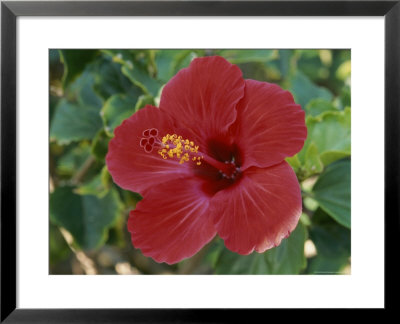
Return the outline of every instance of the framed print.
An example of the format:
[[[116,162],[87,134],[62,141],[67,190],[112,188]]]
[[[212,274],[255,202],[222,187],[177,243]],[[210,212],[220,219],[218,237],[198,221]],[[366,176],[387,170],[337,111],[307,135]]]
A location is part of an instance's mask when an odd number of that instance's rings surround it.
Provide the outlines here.
[[[397,253],[394,238],[399,234],[398,203],[400,4],[396,1],[222,1],[30,2],[2,1],[1,202],[1,320],[7,322],[167,322],[232,321],[238,312],[263,313],[272,308],[393,308],[394,302],[389,296],[398,281],[391,263]]]

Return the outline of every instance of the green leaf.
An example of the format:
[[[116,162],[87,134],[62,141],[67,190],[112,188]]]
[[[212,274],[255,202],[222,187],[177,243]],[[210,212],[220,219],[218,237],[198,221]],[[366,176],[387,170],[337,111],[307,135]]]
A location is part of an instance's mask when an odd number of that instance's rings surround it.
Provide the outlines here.
[[[342,111],[328,111],[316,117],[309,116],[306,121],[308,132],[307,138],[304,146],[302,150],[298,155],[301,162],[304,166],[306,157],[305,156],[309,146],[313,143],[316,147],[320,156],[322,162],[325,166],[337,160],[346,156],[350,156],[351,152],[351,111],[349,108]]]
[[[230,49],[222,50],[217,51],[217,55],[223,56],[225,58],[229,61],[234,64],[254,62],[260,62],[264,63],[277,57],[277,51],[275,50],[253,49],[255,50]]]
[[[335,101],[339,109],[344,109],[347,107],[351,107],[351,91],[350,86],[346,84],[347,85],[343,86],[340,92],[339,96]]]
[[[321,208],[343,226],[350,228],[351,226],[351,164],[350,160],[341,160],[328,166],[318,179],[313,188],[313,197],[319,204]]]
[[[101,115],[105,129],[105,130],[109,136],[113,136],[114,129],[122,123],[122,121],[126,119],[132,115],[135,111],[135,106],[137,102],[137,98],[133,98],[122,94],[118,94],[110,97],[106,102],[103,107],[101,111]]]
[[[123,65],[129,62],[131,62],[131,63],[135,61],[140,60],[140,57],[145,57],[146,55],[147,50],[136,50],[116,49],[105,49],[100,51],[114,60],[113,61]]]
[[[107,166],[105,165],[102,170],[100,176],[101,174],[101,179],[102,185],[106,188],[110,188],[113,183],[112,178],[109,172],[108,171]]]
[[[328,257],[336,257],[344,254],[347,258],[350,256],[351,239],[351,232],[349,229],[342,226],[333,221],[327,213],[322,208],[318,208],[313,215],[313,224],[310,229],[310,238],[316,246],[318,253]]]
[[[329,67],[328,67],[331,63],[332,58],[329,57],[331,52],[328,50],[297,50],[298,61],[297,62],[297,69],[303,73],[311,80],[315,82],[325,80],[329,78]]]
[[[308,196],[304,197],[303,203],[306,208],[311,211],[315,211],[318,207],[318,202],[312,198]]]
[[[279,246],[261,253],[254,252],[247,256],[242,256],[225,249],[220,249],[222,250],[217,260],[215,255],[212,256],[215,263],[215,272],[218,274],[296,274],[306,267],[306,260],[304,254],[304,243],[307,237],[307,231],[304,225],[299,222],[296,228],[288,238],[283,240]]]
[[[309,216],[305,213],[302,213],[300,219],[301,223],[305,226],[309,226],[311,225],[311,221]]]
[[[291,71],[292,66],[291,63],[293,54],[293,50],[289,49],[278,50],[279,54],[279,69],[282,76],[282,77],[286,78],[289,74]]]
[[[336,72],[336,77],[340,80],[346,80],[351,74],[351,62],[352,61],[348,60],[344,62],[338,67],[338,68]]]
[[[135,112],[144,107],[147,105],[154,105],[154,100],[152,96],[148,95],[140,95],[138,99],[135,106]]]
[[[61,98],[57,97],[50,95],[49,104],[49,117],[50,123],[51,123],[53,116],[56,110],[57,105],[60,99]]]
[[[153,78],[150,72],[150,68],[151,64],[145,59],[151,57],[151,52],[142,50],[103,50],[102,52],[107,55],[111,57],[113,61],[118,63],[122,65],[122,72],[133,84],[141,89],[146,94],[148,94],[154,97],[156,96],[162,84],[161,82]]]
[[[191,50],[160,50],[156,51],[155,56],[155,61],[157,69],[157,79],[161,80],[164,83],[168,82],[178,71],[180,69],[188,66],[193,58],[197,57],[196,51]]]
[[[50,65],[56,64],[60,63],[60,51],[56,49],[49,49],[49,61]]]
[[[330,101],[333,99],[333,95],[328,89],[318,86],[311,82],[309,78],[301,72],[297,71],[290,81],[291,83],[290,91],[293,93],[296,103],[300,104],[303,110],[312,99],[321,98]]]
[[[93,88],[97,94],[99,94],[103,99],[107,99],[111,96],[120,93],[122,93],[128,96],[137,97],[143,93],[138,87],[132,85],[129,79],[122,73],[121,68],[121,64],[113,62],[112,58],[104,54],[102,54],[99,58],[88,66],[87,69],[93,77]]]
[[[328,151],[326,152],[325,152],[320,155],[321,161],[322,161],[324,165],[328,165],[334,162],[350,156],[350,152],[346,151]]]
[[[329,87],[331,89],[336,93],[340,93],[341,89],[343,88],[343,84],[348,82],[350,87],[350,76],[349,72],[351,73],[349,64],[345,64],[343,69],[342,67],[341,72],[337,73],[340,66],[345,62],[351,62],[351,50],[331,50],[332,58],[332,63],[330,67],[330,76],[329,80],[325,80],[325,82]],[[347,79],[342,79],[344,77]]]
[[[261,81],[267,81],[272,79],[275,80],[281,77],[278,69],[272,63],[272,61],[265,64],[260,62],[256,62],[242,63],[238,65],[243,74],[243,79],[251,79]]]
[[[91,181],[80,186],[75,190],[75,192],[81,195],[96,195],[96,196],[101,198],[105,194],[108,192],[108,188],[104,188],[103,184],[101,180],[101,174],[96,175]]]
[[[104,166],[101,172],[88,182],[78,187],[75,191],[77,193],[81,195],[95,195],[99,198],[101,198],[105,196],[109,191],[111,187],[112,183],[111,182],[111,178],[106,167],[107,166]]]
[[[291,158],[287,159],[294,169],[299,178],[303,180],[313,175],[321,172],[323,168],[336,161],[351,156],[351,109],[347,108],[343,111],[338,110],[325,112],[315,117],[311,116],[306,118],[306,122],[308,133],[303,149],[298,154]]]
[[[345,266],[349,265],[349,261],[351,246],[351,235],[350,230],[336,223],[319,207],[314,214],[312,219],[314,224],[310,227],[310,238],[313,242],[317,250],[317,255],[309,260],[308,271],[306,272],[313,274],[335,274],[340,272]]]
[[[87,64],[95,58],[98,53],[98,50],[86,50],[66,49],[64,50],[60,50],[61,61],[64,63],[64,67],[63,84],[65,88],[82,72]]]
[[[85,139],[92,139],[102,126],[102,121],[100,117],[99,110],[97,107],[89,106],[82,107],[75,104],[71,103],[64,99],[62,99],[57,106],[50,128],[50,138],[56,140],[60,143],[65,144],[73,141],[77,141]]]
[[[65,96],[69,102],[75,103],[82,107],[86,107],[88,106],[95,107],[99,109],[102,107],[103,101],[101,97],[95,92],[94,87],[95,81],[94,76],[88,69],[83,72],[81,76],[74,81],[65,91]]]
[[[106,240],[109,227],[113,225],[117,219],[121,214],[121,203],[116,191],[111,190],[101,199],[93,195],[81,195],[73,193],[73,187],[59,187],[50,195],[50,218],[53,223],[66,229],[73,236],[75,245],[83,249],[94,249],[100,247]]]
[[[311,171],[311,173],[318,173],[322,172],[323,168],[323,163],[322,163],[319,155],[318,152],[317,146],[313,143],[311,143],[308,147],[306,152],[305,159],[305,167],[306,169]]]
[[[310,59],[314,58],[318,58],[319,60],[319,51],[315,49],[297,49],[296,51],[298,55],[302,58]]]
[[[78,144],[73,144],[59,159],[56,166],[57,174],[64,176],[71,176],[81,167],[91,154],[91,150],[90,145],[86,142],[82,142]]]
[[[49,230],[49,258],[50,266],[53,266],[69,257],[71,253],[71,250],[65,240],[56,226],[50,223]]]
[[[294,155],[294,156],[286,158],[285,160],[290,164],[296,173],[298,172],[298,171],[301,167],[301,163],[298,157],[298,155]]]
[[[138,64],[134,64],[130,62],[123,66],[122,69],[123,74],[135,85],[142,89],[146,94],[149,94],[154,97],[156,96],[162,84],[159,81],[152,78],[146,70]]]
[[[108,151],[108,144],[111,138],[108,136],[104,129],[101,129],[97,134],[93,140],[92,143],[91,153],[95,156],[98,161],[104,161],[106,155]]]
[[[307,105],[305,109],[305,110],[307,114],[315,117],[316,116],[320,115],[325,112],[330,111],[337,111],[338,109],[330,102],[325,100],[325,99],[318,98],[316,99],[312,99]]]

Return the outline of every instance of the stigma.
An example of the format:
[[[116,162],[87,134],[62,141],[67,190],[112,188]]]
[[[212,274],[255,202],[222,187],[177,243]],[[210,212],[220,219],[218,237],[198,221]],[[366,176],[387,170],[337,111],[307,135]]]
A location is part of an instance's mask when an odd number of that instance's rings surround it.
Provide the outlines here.
[[[180,164],[191,161],[197,165],[201,165],[201,161],[203,157],[199,151],[199,146],[196,146],[194,142],[188,139],[184,139],[182,136],[175,134],[167,134],[161,138],[157,135],[159,135],[158,129],[154,128],[144,130],[142,134],[143,136],[140,140],[140,145],[146,153],[151,153],[153,149],[157,149],[157,152],[163,160],[170,159],[178,160]]]

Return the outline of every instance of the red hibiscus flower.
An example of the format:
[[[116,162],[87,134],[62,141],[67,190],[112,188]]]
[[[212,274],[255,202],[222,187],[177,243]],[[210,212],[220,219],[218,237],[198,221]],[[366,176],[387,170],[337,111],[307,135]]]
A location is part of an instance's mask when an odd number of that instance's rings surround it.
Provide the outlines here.
[[[148,106],[140,110],[122,123],[115,131],[115,136],[110,142],[106,162],[114,181],[121,187],[141,194],[143,199],[130,214],[128,225],[133,245],[158,262],[176,263],[195,254],[217,234],[223,239],[227,248],[237,253],[246,255],[254,251],[261,252],[278,245],[297,225],[302,209],[302,202],[299,184],[294,172],[284,159],[297,153],[302,148],[307,135],[304,112],[294,101],[290,93],[273,84],[243,79],[240,69],[223,58],[217,56],[194,59],[188,68],[183,69],[164,86],[159,108]]]

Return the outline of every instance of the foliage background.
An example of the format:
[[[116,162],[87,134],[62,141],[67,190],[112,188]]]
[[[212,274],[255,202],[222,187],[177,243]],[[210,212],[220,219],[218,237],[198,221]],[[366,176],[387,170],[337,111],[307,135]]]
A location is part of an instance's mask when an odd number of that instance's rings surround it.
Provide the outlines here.
[[[50,179],[49,268],[51,274],[343,274],[350,273],[351,201],[350,193],[351,147],[351,98],[350,94],[351,58],[350,50],[242,50],[234,49],[212,50],[49,50],[50,76]],[[293,167],[301,184],[303,199],[303,214],[295,231],[277,247],[260,254],[254,253],[248,256],[241,256],[226,249],[220,237],[215,239],[194,256],[175,265],[159,264],[144,256],[132,246],[126,224],[129,213],[141,198],[138,194],[123,190],[113,183],[105,165],[108,142],[113,136],[113,131],[122,121],[147,104],[158,105],[163,85],[182,68],[188,66],[192,58],[219,54],[240,67],[245,78],[276,83],[292,92],[296,100],[306,112],[308,138],[301,152],[287,160]]]

